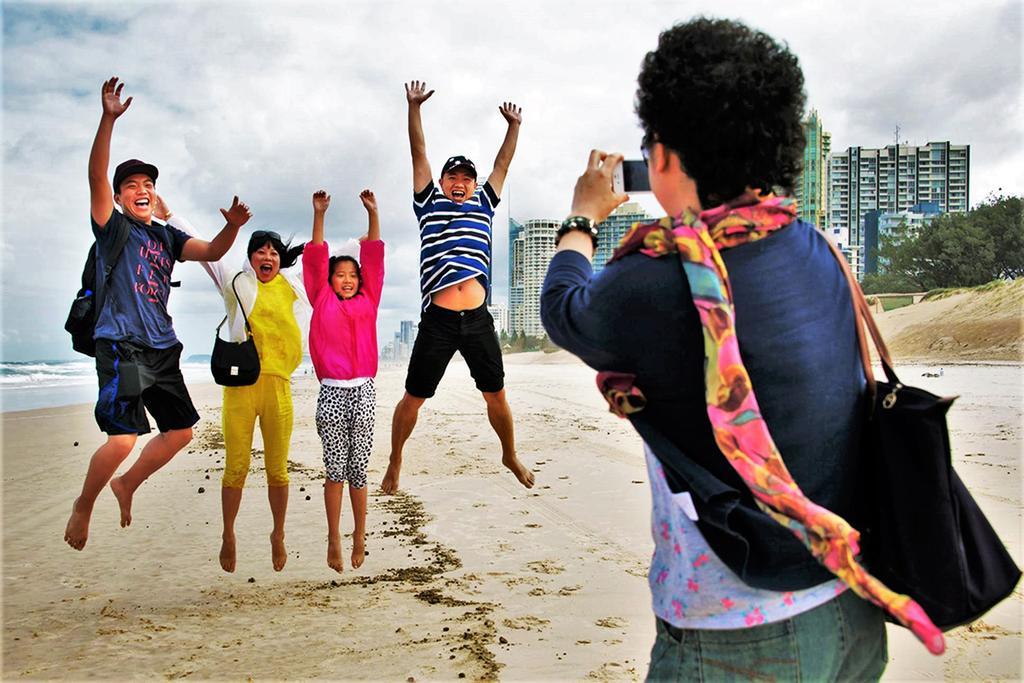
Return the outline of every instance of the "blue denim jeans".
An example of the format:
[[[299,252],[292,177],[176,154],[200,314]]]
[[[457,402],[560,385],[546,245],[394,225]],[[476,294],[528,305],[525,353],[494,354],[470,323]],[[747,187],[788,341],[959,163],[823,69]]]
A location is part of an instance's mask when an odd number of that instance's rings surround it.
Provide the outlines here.
[[[840,596],[818,607],[786,620],[745,629],[713,630],[677,629],[657,619],[657,637],[651,652],[647,681],[759,681],[765,683],[776,681],[876,681],[882,675],[888,659],[884,614],[881,610],[847,590]]]

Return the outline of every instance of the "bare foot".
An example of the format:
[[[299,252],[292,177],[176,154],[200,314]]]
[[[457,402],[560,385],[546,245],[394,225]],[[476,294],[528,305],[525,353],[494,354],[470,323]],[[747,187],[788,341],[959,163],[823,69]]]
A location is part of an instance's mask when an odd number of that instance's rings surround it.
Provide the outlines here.
[[[222,537],[222,545],[219,558],[222,569],[226,572],[233,573],[236,567],[236,543],[234,533],[225,533]]]
[[[363,564],[365,553],[365,537],[361,534],[353,534],[353,548],[351,558],[351,564],[353,568],[358,568]]]
[[[91,515],[91,511],[80,510],[78,504],[80,500],[76,499],[73,504],[72,512],[65,529],[64,540],[73,548],[80,551],[85,547],[87,541],[89,524]]]
[[[115,477],[111,480],[109,485],[119,504],[120,510],[120,525],[123,529],[131,524],[131,508],[133,495],[124,484],[121,477]]]
[[[521,484],[528,488],[532,488],[534,484],[534,474],[520,462],[514,454],[512,456],[502,456],[502,464],[514,474]]]
[[[327,563],[329,567],[340,573],[343,571],[343,564],[341,554],[341,542],[340,535],[329,535],[327,555]]]
[[[393,494],[399,489],[399,479],[401,463],[390,463],[383,480],[381,484],[381,488],[385,494]]]
[[[271,533],[270,538],[272,548],[272,560],[274,571],[281,571],[285,566],[287,559],[287,553],[284,542],[284,532],[279,534]]]

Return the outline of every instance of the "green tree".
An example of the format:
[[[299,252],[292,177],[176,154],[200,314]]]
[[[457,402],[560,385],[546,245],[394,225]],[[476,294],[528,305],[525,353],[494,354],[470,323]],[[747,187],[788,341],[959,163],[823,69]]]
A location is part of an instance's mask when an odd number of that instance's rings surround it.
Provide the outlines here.
[[[901,274],[890,272],[883,272],[875,274],[866,274],[861,281],[861,288],[865,294],[914,292],[920,291],[918,285]]]
[[[525,342],[525,338],[523,334],[515,330],[510,340],[510,353],[520,352],[524,350]]]
[[[1021,198],[990,196],[985,202],[966,214],[942,214],[913,234],[898,230],[882,237],[878,255],[882,273],[870,279],[865,278],[865,286],[875,293],[891,285],[893,291],[927,290],[941,288],[976,286],[997,279],[1014,278],[1024,274],[1024,231],[1022,227]]]

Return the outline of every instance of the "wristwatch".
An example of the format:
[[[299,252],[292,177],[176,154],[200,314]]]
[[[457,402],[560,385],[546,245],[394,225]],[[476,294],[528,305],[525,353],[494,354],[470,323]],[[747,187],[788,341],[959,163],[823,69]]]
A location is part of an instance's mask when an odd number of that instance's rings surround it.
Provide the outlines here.
[[[597,250],[598,240],[598,230],[596,225],[592,219],[582,216],[571,216],[564,220],[555,237],[555,246],[557,247],[562,237],[567,233],[576,231],[583,232],[590,236],[595,251]]]

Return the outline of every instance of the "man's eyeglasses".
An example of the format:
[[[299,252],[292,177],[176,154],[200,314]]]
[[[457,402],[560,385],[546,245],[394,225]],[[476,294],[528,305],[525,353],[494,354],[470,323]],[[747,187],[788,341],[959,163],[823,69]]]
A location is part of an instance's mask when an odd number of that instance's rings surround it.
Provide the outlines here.
[[[640,148],[642,157],[645,164],[649,164],[650,152],[650,147],[654,144],[655,140],[652,133],[648,132],[643,137]]]

